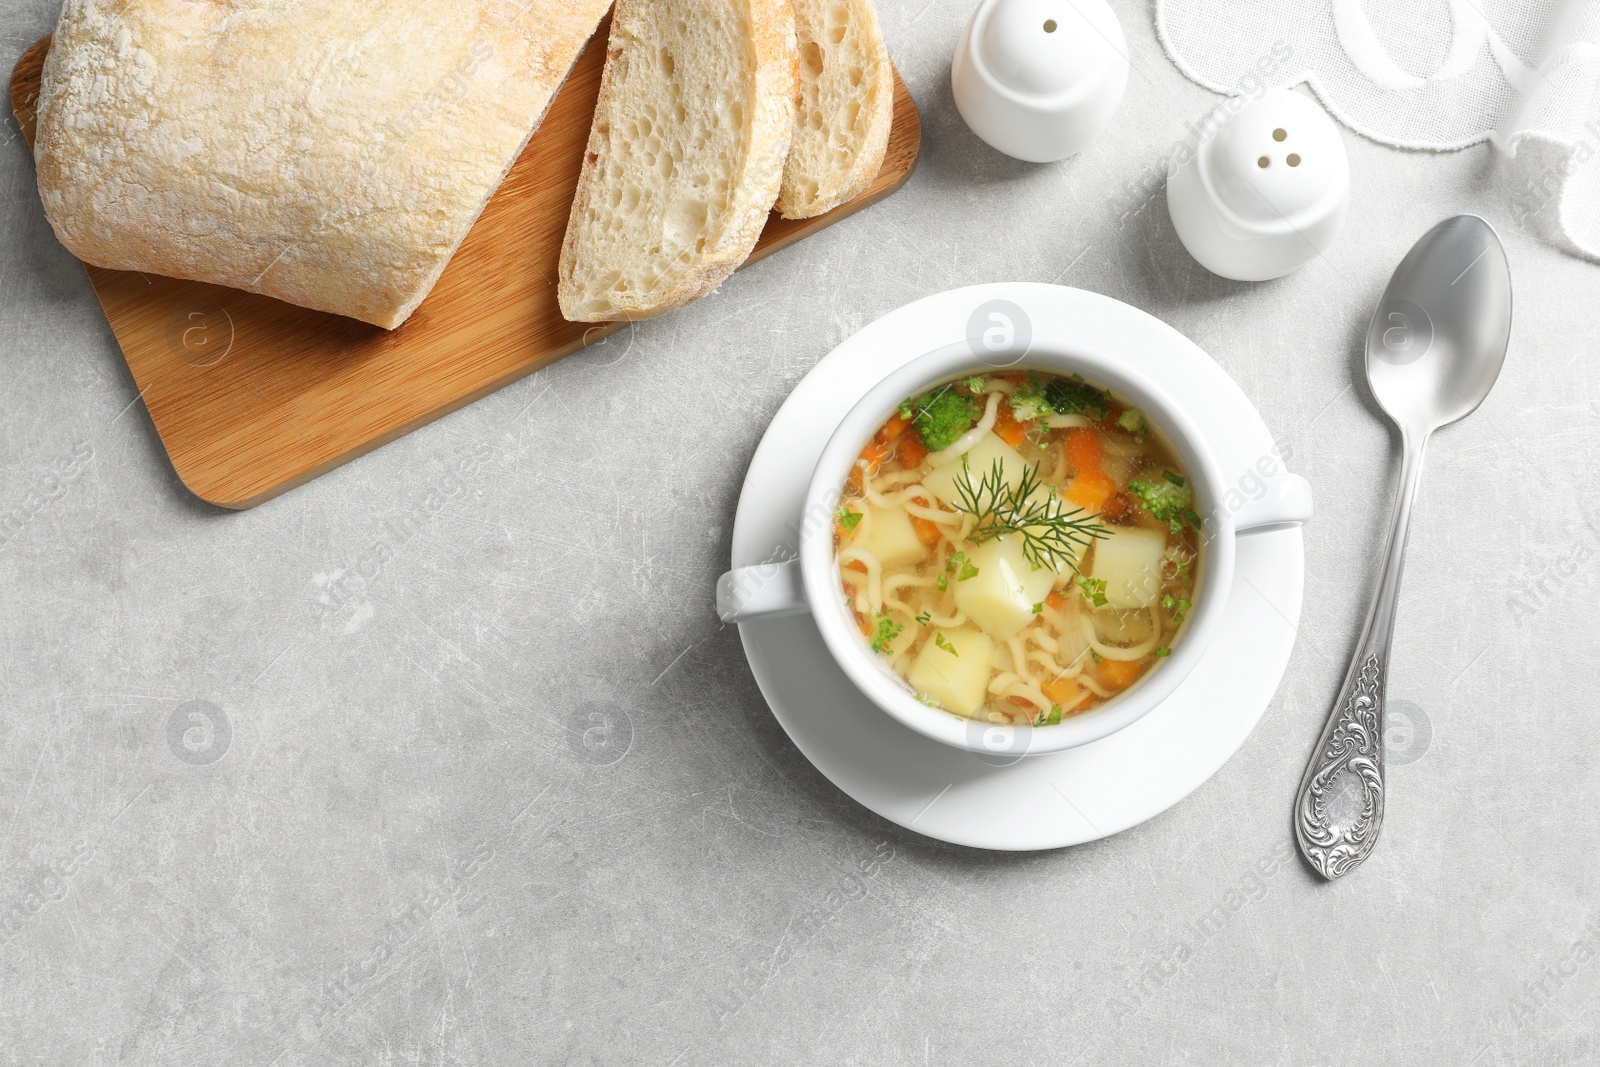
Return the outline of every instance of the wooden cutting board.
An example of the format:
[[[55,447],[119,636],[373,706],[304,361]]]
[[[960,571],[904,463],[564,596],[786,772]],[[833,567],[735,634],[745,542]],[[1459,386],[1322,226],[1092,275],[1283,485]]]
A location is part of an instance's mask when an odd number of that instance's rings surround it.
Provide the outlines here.
[[[559,252],[582,161],[606,52],[607,23],[601,26],[546,115],[544,122],[420,309],[396,332],[219,286],[86,266],[87,271],[177,475],[193,493],[214,505],[248,509],[516,380],[623,327],[569,324],[559,314],[555,284]],[[895,112],[887,159],[873,186],[860,198],[816,219],[793,221],[771,216],[750,262],[756,261],[891,194],[908,180],[920,150],[920,120],[912,99],[896,73]],[[31,146],[42,65],[50,44],[47,37],[22,54],[11,77],[10,95],[22,132]]]

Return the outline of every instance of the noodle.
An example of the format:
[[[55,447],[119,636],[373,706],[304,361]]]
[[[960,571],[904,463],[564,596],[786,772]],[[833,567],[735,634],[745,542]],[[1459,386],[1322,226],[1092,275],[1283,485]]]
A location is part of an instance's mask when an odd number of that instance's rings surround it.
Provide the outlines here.
[[[1008,688],[1004,694],[1007,698],[1014,697],[1020,697],[1028,700],[1042,711],[1048,713],[1056,705],[1034,685],[1014,684]]]
[[[882,594],[882,602],[885,606],[898,609],[911,616],[916,616],[920,614],[913,606],[901,599],[891,596],[892,591],[904,587],[934,587],[935,579],[901,574],[884,579],[881,584]],[[958,610],[952,615],[936,614],[925,608],[930,625],[945,628],[953,628],[963,625],[967,620],[965,613]]]
[[[913,503],[908,503],[903,506],[908,513],[935,523],[947,525],[960,525],[964,520],[965,516],[958,512],[946,511]]]
[[[1038,680],[1027,669],[1027,657],[1023,641],[1020,637],[1014,636],[1007,643],[1011,656],[1011,660],[1015,671],[1031,684],[1036,684]]]
[[[1132,646],[1118,646],[1105,644],[1098,639],[1092,616],[1085,614],[1081,620],[1081,626],[1094,652],[1103,658],[1126,661],[1135,661],[1151,654],[1160,643],[1163,635],[1163,623],[1155,608],[1148,609],[1152,620],[1152,632],[1150,637]]]
[[[1038,662],[1048,670],[1052,677],[1056,679],[1076,677],[1081,671],[1081,667],[1069,674],[1067,668],[1063,668],[1047,653],[1042,650],[1036,649],[1027,653],[1028,658]]]
[[[1100,697],[1105,698],[1115,695],[1113,691],[1099,684],[1092,679],[1086,676],[1081,676],[1076,679],[1079,685],[1083,687],[1089,692]]]
[[[909,501],[931,496],[928,490],[913,478],[913,483],[896,491],[880,491],[878,487],[869,482],[865,484],[865,495],[869,502],[875,506],[883,508],[901,507]],[[901,472],[916,475],[918,472]]]
[[[882,569],[878,559],[871,553],[863,549],[849,548],[838,554],[841,564],[858,562],[866,566],[866,572],[860,579],[866,582],[868,603],[871,609],[868,614],[877,615],[882,608],[882,594],[881,585]],[[840,571],[845,581],[851,581],[852,568],[845,567]]]

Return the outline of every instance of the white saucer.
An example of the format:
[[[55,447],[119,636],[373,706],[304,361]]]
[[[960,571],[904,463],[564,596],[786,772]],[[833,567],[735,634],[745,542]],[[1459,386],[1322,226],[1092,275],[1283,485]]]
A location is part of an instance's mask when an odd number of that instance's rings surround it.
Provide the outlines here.
[[[803,754],[840,789],[870,810],[902,826],[937,839],[981,848],[1015,850],[1054,848],[1096,840],[1147,820],[1181,800],[1218,770],[1243,743],[1269,704],[1287,665],[1301,608],[1304,558],[1301,532],[1296,529],[1241,537],[1226,617],[1205,658],[1173,696],[1129,728],[1100,741],[1061,753],[1004,761],[951,748],[911,732],[873,705],[836,666],[810,616],[742,624],[741,635],[753,673],[776,718]],[[804,494],[822,447],[848,410],[882,377],[917,356],[967,337],[975,313],[989,301],[1006,301],[1026,314],[1034,340],[1057,339],[1087,345],[1123,359],[1181,400],[1212,445],[1228,480],[1243,479],[1261,458],[1276,455],[1272,435],[1246,396],[1218,365],[1184,335],[1141,311],[1096,293],[1041,284],[992,284],[947,292],[901,307],[859,331],[820,361],[779,409],[753,458],[740,499],[731,545],[734,567],[794,556]]]

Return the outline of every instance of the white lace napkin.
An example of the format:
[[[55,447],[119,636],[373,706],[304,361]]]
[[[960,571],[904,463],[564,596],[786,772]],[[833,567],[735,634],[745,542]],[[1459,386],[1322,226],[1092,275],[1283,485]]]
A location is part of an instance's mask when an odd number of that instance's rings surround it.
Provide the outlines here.
[[[1489,139],[1504,155],[1495,172],[1517,221],[1567,252],[1600,262],[1600,1],[1587,0],[1231,0],[1155,0],[1156,30],[1170,58],[1188,78],[1219,93],[1257,95],[1268,87],[1306,83],[1336,119],[1364,136],[1395,147],[1450,152]]]

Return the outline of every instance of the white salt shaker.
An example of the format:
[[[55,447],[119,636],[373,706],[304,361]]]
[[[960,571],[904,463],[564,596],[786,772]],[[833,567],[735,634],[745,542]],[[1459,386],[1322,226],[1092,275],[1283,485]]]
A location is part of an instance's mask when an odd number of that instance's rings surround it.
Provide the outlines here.
[[[1033,162],[1053,162],[1078,152],[1106,127],[1122,98],[1128,77],[1127,45],[1119,22],[1105,0],[982,0],[965,29],[952,64],[952,90],[959,112],[972,130],[990,145],[1011,156]]]
[[[1307,96],[1285,89],[1272,89],[1253,102],[1236,97],[1224,102],[1198,127],[1194,127],[1169,164],[1167,188],[1168,210],[1180,238],[1192,256],[1210,271],[1230,279],[1256,281],[1284,276],[1329,248],[1346,213],[1350,192],[1349,163],[1340,133],[1326,112]]]

